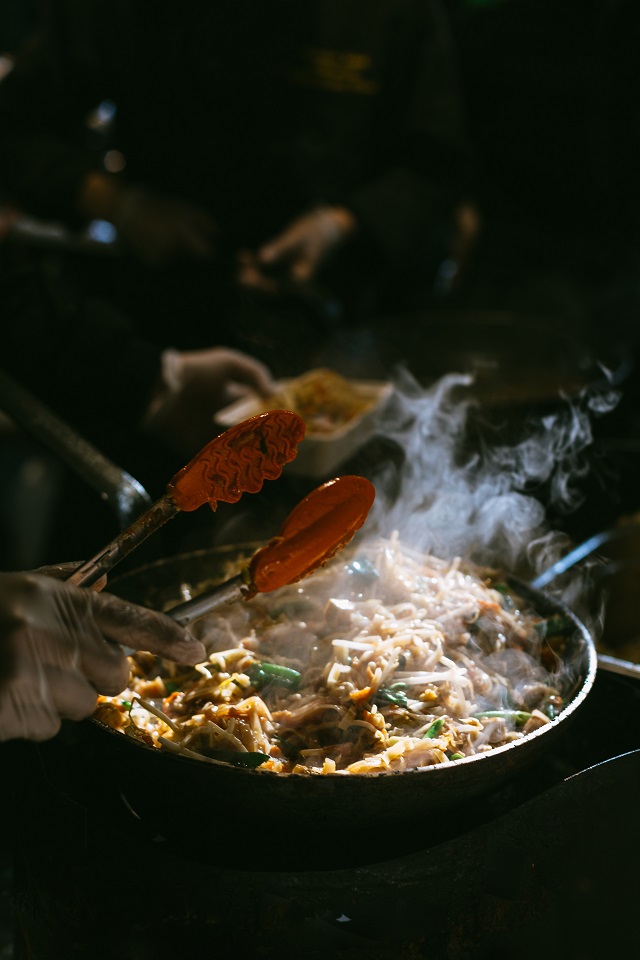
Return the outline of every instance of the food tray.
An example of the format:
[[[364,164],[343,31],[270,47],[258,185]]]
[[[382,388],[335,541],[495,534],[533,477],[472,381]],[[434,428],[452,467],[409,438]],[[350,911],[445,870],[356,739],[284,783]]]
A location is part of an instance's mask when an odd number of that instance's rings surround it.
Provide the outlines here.
[[[286,466],[287,473],[314,477],[329,478],[342,463],[354,454],[375,435],[381,413],[392,392],[392,385],[386,381],[348,380],[349,388],[365,402],[360,412],[332,430],[316,430],[301,410],[296,410],[305,420],[307,427],[305,437],[299,446],[296,458]],[[215,422],[226,429],[246,419],[274,408],[274,403],[252,394],[215,413]],[[311,371],[299,378],[279,381],[276,385],[277,390],[295,394],[296,385],[301,384],[308,386],[316,376],[320,383],[324,371]],[[295,404],[286,408],[295,409]]]

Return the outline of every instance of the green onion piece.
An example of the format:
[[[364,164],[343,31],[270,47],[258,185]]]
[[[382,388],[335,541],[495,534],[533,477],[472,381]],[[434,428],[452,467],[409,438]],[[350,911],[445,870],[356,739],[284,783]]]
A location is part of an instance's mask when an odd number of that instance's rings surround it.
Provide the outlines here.
[[[473,714],[474,717],[479,719],[488,718],[501,718],[512,722],[518,726],[524,725],[533,714],[524,711],[510,710],[488,710]]]
[[[121,705],[126,709],[130,710],[132,706],[132,705],[131,701],[127,700],[123,700],[122,702],[121,700]]]
[[[450,756],[450,760],[454,761],[456,760],[463,759],[465,755],[459,752],[456,752]]]
[[[423,736],[423,739],[430,738],[434,738],[438,736],[444,725],[446,717],[439,717],[432,723]]]
[[[406,708],[408,704],[407,696],[405,690],[406,684],[398,683],[388,687],[381,687],[377,692],[373,698],[374,702],[388,703]]]
[[[301,677],[300,672],[284,666],[265,662],[259,662],[255,661],[247,670],[247,674],[253,686],[259,689],[269,684],[277,685],[286,687],[290,689],[296,689],[300,683]]]

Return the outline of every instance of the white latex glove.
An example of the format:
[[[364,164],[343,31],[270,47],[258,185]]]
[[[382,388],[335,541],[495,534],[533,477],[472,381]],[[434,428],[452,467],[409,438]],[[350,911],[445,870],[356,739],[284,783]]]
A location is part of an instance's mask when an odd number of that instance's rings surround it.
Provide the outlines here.
[[[212,348],[190,352],[165,351],[162,358],[163,384],[143,420],[143,427],[160,437],[177,451],[190,457],[194,456],[218,434],[213,425],[215,411],[248,393],[266,397],[274,392],[275,386],[269,371],[262,363],[241,352],[226,348]]]
[[[53,737],[59,730],[62,718],[80,720],[90,715],[95,708],[98,694],[117,695],[126,687],[129,677],[129,665],[122,646],[149,651],[184,664],[195,664],[206,657],[204,647],[185,630],[163,614],[124,601],[113,595],[71,585],[37,571],[0,574],[0,740],[21,738],[39,741]]]
[[[277,271],[284,280],[295,283],[311,282],[326,259],[355,232],[357,226],[355,218],[348,209],[340,207],[322,207],[300,217],[294,221],[277,236],[262,246],[257,252],[243,251],[238,256],[238,279],[241,284],[270,293],[277,293],[279,288],[278,277],[273,275]]]

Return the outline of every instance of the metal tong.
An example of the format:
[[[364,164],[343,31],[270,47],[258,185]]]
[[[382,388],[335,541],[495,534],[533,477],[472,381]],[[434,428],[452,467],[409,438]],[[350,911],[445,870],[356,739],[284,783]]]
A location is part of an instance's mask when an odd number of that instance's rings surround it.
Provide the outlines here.
[[[280,476],[284,464],[295,458],[299,441],[305,436],[305,422],[292,411],[275,410],[250,418],[222,433],[209,443],[184,467],[170,481],[163,496],[93,557],[81,565],[67,580],[72,584],[86,586],[94,584],[152,534],[180,511],[190,512],[207,503],[215,510],[219,501],[233,503],[238,501],[244,492],[258,493],[265,479],[275,479]]]
[[[325,563],[349,542],[365,521],[375,497],[375,487],[364,477],[347,475],[327,481],[302,499],[285,520],[276,536],[256,552],[241,572],[223,583],[167,611],[167,615],[182,625],[187,625],[219,607],[240,599],[248,600],[260,592],[268,592],[298,581]]]

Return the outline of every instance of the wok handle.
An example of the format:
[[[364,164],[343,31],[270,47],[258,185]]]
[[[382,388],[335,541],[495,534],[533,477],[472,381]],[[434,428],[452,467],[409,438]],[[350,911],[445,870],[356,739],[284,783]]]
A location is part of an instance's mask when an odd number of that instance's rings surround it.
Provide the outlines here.
[[[542,589],[557,577],[564,573],[595,552],[605,545],[640,533],[640,526],[636,524],[629,524],[624,526],[611,528],[595,534],[575,547],[567,554],[535,577],[529,585],[534,589]]]
[[[635,664],[629,661],[623,660],[603,654],[597,654],[598,667],[607,671],[636,679],[640,679],[640,664]]]
[[[72,469],[79,477],[87,482],[114,511],[121,529],[125,528],[151,504],[151,497],[138,481],[121,468],[109,460],[46,406],[5,372],[0,369],[0,406],[19,427],[46,446]]]

